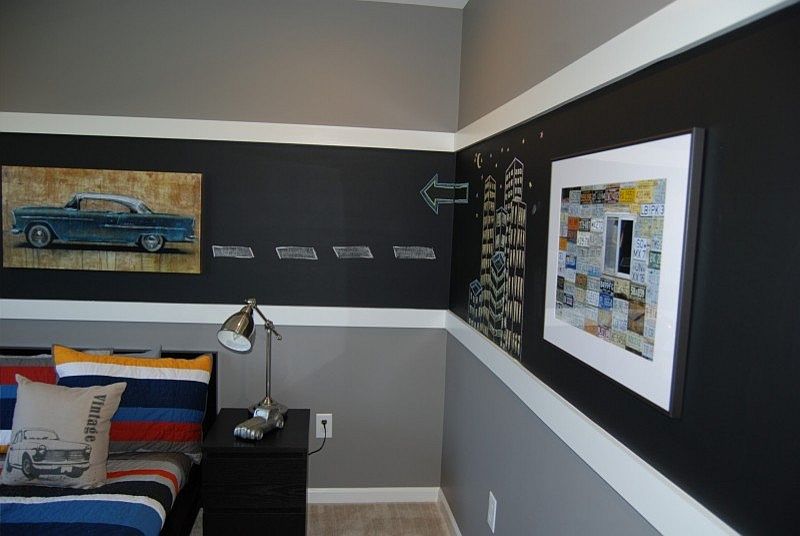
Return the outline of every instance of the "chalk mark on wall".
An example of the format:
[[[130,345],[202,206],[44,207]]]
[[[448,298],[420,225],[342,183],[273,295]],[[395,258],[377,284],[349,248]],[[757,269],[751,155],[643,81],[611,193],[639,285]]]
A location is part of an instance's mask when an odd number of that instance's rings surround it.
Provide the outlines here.
[[[367,246],[333,246],[332,248],[335,254],[338,259],[372,259],[374,258],[370,248]]]
[[[214,258],[227,258],[250,259],[254,258],[252,248],[245,246],[230,246],[212,245],[212,254]]]
[[[439,182],[438,174],[435,174],[420,191],[420,195],[433,212],[438,215],[439,211],[439,205],[446,204],[464,204],[468,203],[469,189],[469,183],[449,183]]]
[[[305,246],[276,246],[276,252],[280,260],[311,260],[316,261],[318,258],[316,251],[313,247]]]
[[[436,257],[434,249],[430,247],[418,246],[393,246],[394,255],[396,259],[403,260],[435,260]]]

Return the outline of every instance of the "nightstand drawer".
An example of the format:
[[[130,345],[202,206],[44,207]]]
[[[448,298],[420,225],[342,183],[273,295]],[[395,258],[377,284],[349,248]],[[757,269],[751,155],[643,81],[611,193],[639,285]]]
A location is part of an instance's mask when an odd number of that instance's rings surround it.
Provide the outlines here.
[[[281,485],[296,484],[305,487],[307,468],[307,456],[285,455],[236,457],[228,455],[206,455],[203,461],[202,474],[204,486],[229,486],[234,487],[246,485]]]
[[[262,536],[277,535],[275,536],[304,535],[306,530],[306,514],[281,514],[249,513],[245,514],[226,512],[203,512],[203,526],[205,534],[235,534],[239,536],[252,534]]]
[[[275,484],[266,483],[259,485],[224,485],[204,485],[202,489],[202,500],[204,508],[219,510],[265,511],[274,512],[298,512],[305,511],[307,492],[305,482],[293,484]]]

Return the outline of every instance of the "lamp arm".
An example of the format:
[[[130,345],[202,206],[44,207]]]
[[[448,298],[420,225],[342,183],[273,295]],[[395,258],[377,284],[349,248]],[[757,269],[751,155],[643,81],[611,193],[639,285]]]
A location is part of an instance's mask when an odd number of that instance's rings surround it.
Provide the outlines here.
[[[274,323],[270,320],[262,313],[257,305],[253,304],[253,307],[258,314],[265,322],[265,327],[268,331],[272,331],[275,335],[277,340],[282,341],[282,336],[275,330]]]

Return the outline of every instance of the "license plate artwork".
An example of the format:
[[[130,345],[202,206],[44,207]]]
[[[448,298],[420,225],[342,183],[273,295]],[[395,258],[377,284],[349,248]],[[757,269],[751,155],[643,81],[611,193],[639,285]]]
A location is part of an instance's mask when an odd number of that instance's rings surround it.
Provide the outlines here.
[[[555,317],[588,333],[650,361],[657,334],[655,330],[663,232],[666,179],[647,179],[623,183],[590,185],[563,189],[561,193],[558,272]],[[574,214],[592,214],[590,219],[577,218]],[[613,314],[603,313],[610,310]]]

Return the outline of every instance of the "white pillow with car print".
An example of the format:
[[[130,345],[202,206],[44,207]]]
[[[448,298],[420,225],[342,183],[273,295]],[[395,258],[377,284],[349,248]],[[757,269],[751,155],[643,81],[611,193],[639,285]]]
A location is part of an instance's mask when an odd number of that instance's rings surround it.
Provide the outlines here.
[[[33,485],[78,488],[93,488],[105,484],[110,424],[127,384],[123,382],[102,386],[73,388],[34,382],[17,373],[17,400],[13,418],[11,438],[2,473],[2,483],[8,485]]]

